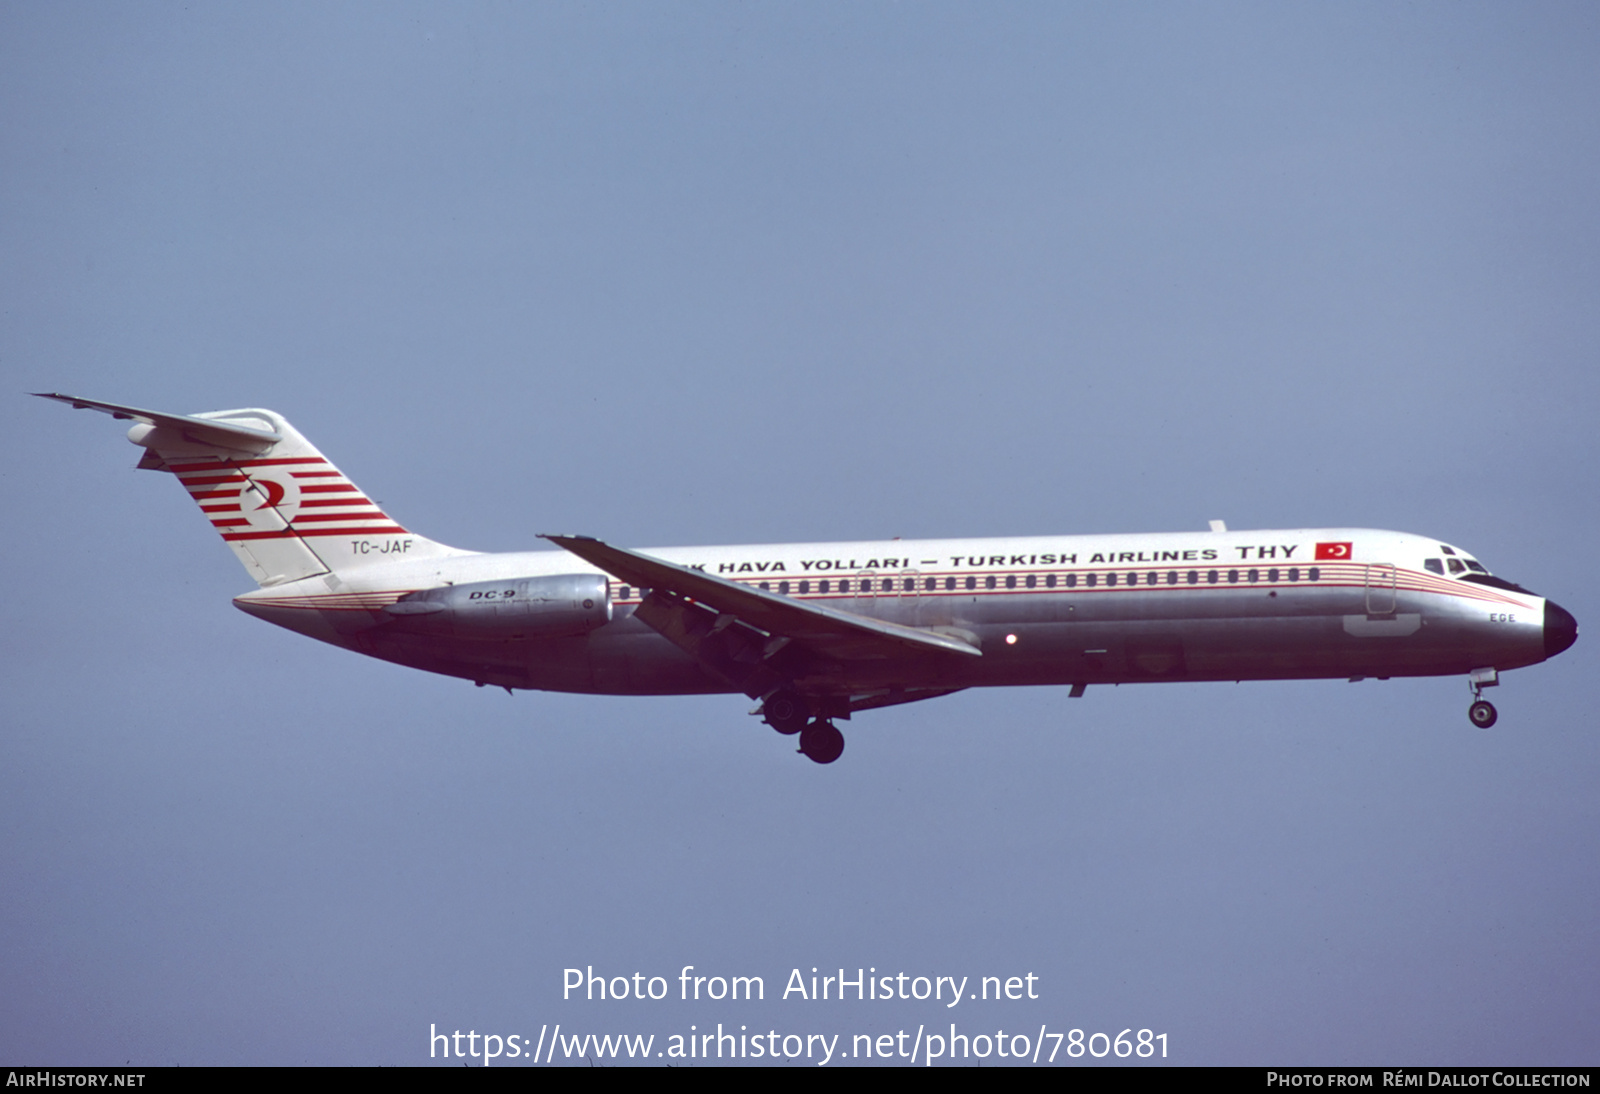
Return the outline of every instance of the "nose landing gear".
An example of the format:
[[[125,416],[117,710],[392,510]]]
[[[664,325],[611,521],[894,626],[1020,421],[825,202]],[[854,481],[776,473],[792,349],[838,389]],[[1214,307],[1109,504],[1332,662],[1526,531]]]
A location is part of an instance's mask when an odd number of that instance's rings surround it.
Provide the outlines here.
[[[1481,729],[1488,729],[1496,723],[1498,714],[1493,704],[1482,698],[1482,688],[1498,685],[1497,671],[1493,668],[1473,669],[1469,675],[1469,685],[1475,699],[1469,708],[1469,718],[1474,725]]]

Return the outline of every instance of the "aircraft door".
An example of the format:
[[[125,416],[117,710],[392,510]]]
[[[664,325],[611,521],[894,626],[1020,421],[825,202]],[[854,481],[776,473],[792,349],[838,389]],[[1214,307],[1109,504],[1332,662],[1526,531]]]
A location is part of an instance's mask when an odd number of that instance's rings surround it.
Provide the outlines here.
[[[1396,592],[1397,570],[1393,564],[1371,564],[1366,567],[1366,606],[1368,615],[1392,615],[1396,608]]]
[[[912,623],[918,620],[917,609],[920,602],[922,579],[920,572],[911,568],[899,572],[895,579],[898,602],[897,618],[903,622]]]

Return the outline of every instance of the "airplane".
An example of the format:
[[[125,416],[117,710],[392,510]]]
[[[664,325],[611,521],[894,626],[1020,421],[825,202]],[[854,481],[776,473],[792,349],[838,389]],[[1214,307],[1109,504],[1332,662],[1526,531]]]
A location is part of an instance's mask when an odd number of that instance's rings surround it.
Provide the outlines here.
[[[545,535],[559,550],[485,554],[446,546],[409,531],[365,495],[278,413],[256,408],[173,415],[52,392],[36,395],[133,422],[127,437],[145,451],[137,467],[173,473],[260,587],[233,600],[246,613],[345,649],[486,686],[616,695],[744,693],[779,734],[798,735],[799,753],[822,765],[839,759],[845,740],[836,724],[859,712],[988,686],[1067,685],[1075,699],[1089,686],[1149,682],[1466,675],[1472,695],[1468,718],[1486,730],[1499,716],[1482,694],[1505,671],[1550,659],[1576,642],[1578,622],[1559,605],[1489,572],[1471,553],[1427,536],[1357,528],[1232,531],[1216,520],[1207,532],[724,546],[629,550],[581,535]]]

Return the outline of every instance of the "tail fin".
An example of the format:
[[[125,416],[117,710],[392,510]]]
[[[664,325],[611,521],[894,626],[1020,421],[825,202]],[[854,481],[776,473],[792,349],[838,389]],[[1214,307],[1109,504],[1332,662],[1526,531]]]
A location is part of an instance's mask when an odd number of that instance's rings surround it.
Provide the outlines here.
[[[137,467],[174,473],[252,576],[263,588],[328,573],[340,573],[382,562],[470,554],[411,533],[381,510],[280,415],[262,408],[219,411],[189,416],[162,413],[52,393],[40,396],[137,422],[128,432],[129,440],[147,450]]]

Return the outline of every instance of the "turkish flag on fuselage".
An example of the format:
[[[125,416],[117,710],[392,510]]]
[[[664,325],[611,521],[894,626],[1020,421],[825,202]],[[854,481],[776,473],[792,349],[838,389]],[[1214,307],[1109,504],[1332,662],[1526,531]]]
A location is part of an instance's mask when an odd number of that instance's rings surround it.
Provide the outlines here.
[[[1315,555],[1315,560],[1349,560],[1352,556],[1352,544],[1348,542],[1320,542],[1316,544]]]

